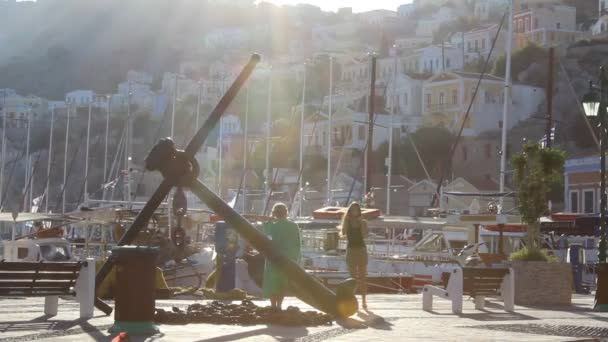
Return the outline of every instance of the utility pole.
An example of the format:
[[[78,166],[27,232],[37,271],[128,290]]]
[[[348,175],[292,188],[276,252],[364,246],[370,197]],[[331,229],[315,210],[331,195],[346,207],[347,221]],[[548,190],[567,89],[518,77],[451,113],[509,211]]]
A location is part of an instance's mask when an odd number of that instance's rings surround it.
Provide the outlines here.
[[[506,46],[506,63],[505,72],[504,95],[503,116],[501,140],[501,153],[500,164],[499,187],[499,192],[504,194],[505,186],[506,158],[508,121],[508,113],[510,109],[511,93],[511,55],[513,31],[513,0],[510,0],[508,8],[509,13],[508,20],[508,32]],[[501,195],[499,202],[501,209],[503,206],[503,198]]]
[[[445,43],[443,39],[441,43],[442,53],[442,72],[446,71],[445,70]]]
[[[394,58],[394,71],[392,89],[391,100],[390,113],[389,140],[389,145],[387,163],[387,177],[386,210],[386,215],[390,215],[391,207],[391,195],[392,173],[392,161],[393,155],[392,151],[393,147],[393,133],[394,119],[395,111],[397,107],[396,105],[397,95],[396,97],[397,87],[398,63],[397,46],[394,46],[395,53]]]
[[[549,51],[549,56],[547,84],[547,92],[546,90],[547,98],[547,115],[546,138],[546,148],[552,148],[552,143],[551,136],[553,123],[552,122],[553,96],[553,80],[554,52],[554,48],[550,46]]]
[[[368,137],[366,153],[367,170],[366,174],[367,178],[366,185],[367,183],[366,193],[370,194],[373,186],[372,181],[373,168],[372,167],[373,137],[375,102],[375,93],[376,71],[376,58],[375,54],[372,54],[371,59],[371,70],[370,91],[369,106],[368,110],[369,112],[368,133]]]
[[[243,137],[243,177],[242,188],[243,194],[242,211],[243,215],[247,213],[247,208],[246,204],[247,196],[246,188],[247,184],[246,185],[247,177],[247,167],[249,147],[248,140],[248,130],[249,108],[249,85],[246,88],[246,100],[245,119]]]

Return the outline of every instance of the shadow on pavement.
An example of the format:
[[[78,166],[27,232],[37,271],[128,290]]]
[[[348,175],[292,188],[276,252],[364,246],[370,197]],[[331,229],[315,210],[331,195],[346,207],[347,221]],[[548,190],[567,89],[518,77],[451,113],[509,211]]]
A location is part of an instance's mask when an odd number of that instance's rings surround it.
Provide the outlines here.
[[[382,317],[373,313],[372,311],[368,310],[364,310],[357,313],[359,317],[364,320],[365,325],[374,329],[385,330],[392,330],[392,324],[388,322]]]
[[[251,330],[232,334],[194,341],[197,342],[205,342],[209,341],[217,342],[230,341],[264,335],[270,336],[274,338],[278,341],[291,341],[297,338],[308,336],[308,329],[301,327],[268,326],[268,327]]]
[[[42,330],[47,331],[62,330],[66,330],[78,324],[78,321],[48,320],[55,316],[42,315],[33,319],[29,321],[14,321],[0,322],[0,333],[6,332],[25,331],[35,331]]]

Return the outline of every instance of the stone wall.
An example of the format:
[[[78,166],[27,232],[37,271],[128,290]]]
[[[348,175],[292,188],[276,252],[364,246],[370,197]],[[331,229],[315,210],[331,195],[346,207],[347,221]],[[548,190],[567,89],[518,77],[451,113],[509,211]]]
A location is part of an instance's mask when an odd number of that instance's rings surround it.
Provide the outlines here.
[[[572,272],[571,265],[567,263],[530,262],[514,261],[512,265],[515,275],[515,304],[524,306],[543,305],[570,305],[572,294]]]

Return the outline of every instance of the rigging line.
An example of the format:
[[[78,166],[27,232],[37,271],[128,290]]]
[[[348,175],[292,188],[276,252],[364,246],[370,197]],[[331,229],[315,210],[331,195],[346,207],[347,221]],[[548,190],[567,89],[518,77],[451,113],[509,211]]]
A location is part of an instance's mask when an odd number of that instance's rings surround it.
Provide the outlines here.
[[[13,165],[7,181],[3,192],[5,194],[7,194],[9,189],[9,184],[10,186],[11,182],[17,163],[17,161],[22,160],[25,154],[25,150],[22,150],[20,156],[17,158],[13,160]],[[0,204],[0,208],[3,208],[5,201],[8,196],[3,196],[2,201]]]
[[[80,137],[76,150],[71,159],[65,184],[62,185],[62,189],[60,193],[56,202],[55,211],[58,211],[60,203],[61,203],[62,197],[65,193],[66,186],[71,176],[71,174],[74,164],[75,159],[78,154],[84,138],[87,132],[83,130]]]
[[[276,180],[279,172],[278,167],[276,172],[273,171],[273,178],[271,183],[269,187],[269,192],[264,206],[262,215],[265,216],[267,212],[268,208],[273,192],[273,187],[276,183]],[[293,110],[291,114],[288,127],[293,127],[294,124],[296,119],[296,115],[298,112],[297,110]],[[300,97],[296,103],[296,106],[300,103],[302,98],[303,94],[300,95]],[[287,134],[289,134],[289,128],[286,133]],[[330,135],[329,139],[331,139],[331,132]],[[324,102],[324,100],[321,106],[322,107]],[[271,152],[272,150],[272,145],[271,147]]]
[[[34,164],[34,166],[30,175],[29,176],[26,188],[25,189],[20,200],[20,204],[23,206],[24,205],[24,201],[29,190],[30,190],[31,184],[34,174],[37,169],[39,160],[40,160],[41,155],[40,151],[38,151],[38,155]],[[21,207],[22,211],[26,208]]]
[[[314,136],[316,129],[318,120],[313,121],[313,127],[311,132],[312,132],[308,139],[308,146],[312,146],[312,139]],[[298,173],[298,178],[296,183],[299,184],[303,176],[304,164],[303,162]],[[297,194],[302,189],[297,189],[297,190],[294,194],[291,199],[289,208],[288,212],[290,212],[295,201],[295,198]],[[302,205],[302,202],[300,202],[300,205]]]
[[[430,175],[428,171],[416,145],[413,140],[413,139],[410,134],[407,134],[409,140],[414,149],[416,155],[427,177],[427,180],[432,183],[432,180]]]
[[[505,12],[503,15],[490,49],[484,63],[483,69],[479,76],[475,90],[470,101],[466,112],[464,116],[457,136],[451,147],[446,161],[450,165],[457,146],[469,117],[473,105],[480,87],[482,81],[487,71],[488,66],[497,41],[502,29],[506,17],[509,12]],[[442,184],[445,178],[447,167],[442,170],[439,182],[438,180],[436,191],[431,201],[431,207],[434,207],[436,203],[439,204],[440,193]],[[505,99],[507,102],[509,99]]]
[[[351,186],[349,190],[349,193],[344,203],[344,206],[348,206],[348,201],[349,203],[356,183],[360,178],[358,174],[356,177],[353,177],[353,181],[351,182]],[[364,157],[365,155],[370,143],[370,138],[368,135],[366,142],[362,151]],[[371,123],[372,127],[375,127],[378,115],[374,115]],[[388,81],[384,88],[382,96],[386,98],[386,94],[388,89]],[[367,158],[373,158],[373,141],[372,143],[372,150],[370,154]],[[364,171],[367,163],[364,159],[363,164]],[[373,108],[373,112],[375,113],[375,108]],[[365,192],[366,188],[362,191]],[[371,98],[370,101],[374,101]]]
[[[97,193],[101,191],[102,191],[102,195],[103,197],[104,186],[108,183],[109,183],[111,179],[115,179],[115,177],[112,177],[112,173],[113,174],[116,167],[118,158],[120,153],[120,151],[122,148],[123,140],[125,135],[124,132],[125,128],[124,125],[120,134],[120,138],[119,142],[116,147],[116,151],[114,153],[114,158],[109,171],[106,176],[106,177],[103,181],[102,186],[98,189],[92,192],[93,193]],[[102,196],[102,200],[104,199]]]
[[[156,144],[160,139],[162,133],[162,129],[166,119],[168,116],[168,110],[166,110],[161,121],[159,124],[155,140],[152,141],[152,145],[150,148]],[[131,201],[135,201],[137,193],[140,188],[147,170],[144,166],[143,170],[135,187],[135,190],[131,196]],[[195,112],[190,118],[188,126],[190,126],[196,115]],[[186,145],[186,137],[185,135],[182,143],[182,147]]]
[[[127,133],[123,126],[123,131],[121,134],[121,139],[118,147],[117,148],[115,158],[116,156],[114,167],[115,165],[114,171],[111,171],[111,173],[114,172],[114,176],[111,178],[117,182],[112,186],[110,193],[110,201],[114,199],[114,194],[120,180],[122,180],[122,176],[120,164],[123,159],[124,151],[125,149],[123,145],[126,145],[126,141],[127,141],[126,137]]]
[[[80,193],[78,198],[77,203],[81,203],[84,193],[87,189],[85,189],[85,185],[88,177],[89,177],[88,173],[83,180]],[[99,142],[96,146],[92,155],[98,155],[98,153],[103,146],[103,144],[99,144]]]

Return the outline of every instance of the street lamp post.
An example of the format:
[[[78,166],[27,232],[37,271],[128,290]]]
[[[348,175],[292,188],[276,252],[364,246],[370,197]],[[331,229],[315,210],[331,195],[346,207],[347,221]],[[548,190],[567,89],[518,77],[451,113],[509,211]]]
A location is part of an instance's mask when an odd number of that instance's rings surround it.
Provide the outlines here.
[[[600,238],[598,258],[599,263],[596,265],[597,285],[594,308],[598,311],[608,311],[608,268],[606,262],[606,249],[607,245],[606,236],[606,208],[607,204],[606,189],[606,168],[605,164],[606,154],[606,147],[607,131],[606,120],[608,101],[606,92],[608,92],[608,81],[603,67],[600,68],[599,91],[599,95],[591,82],[589,92],[584,96],[582,101],[585,112],[588,117],[597,117],[598,123],[600,130],[600,191],[601,195],[600,200]]]

